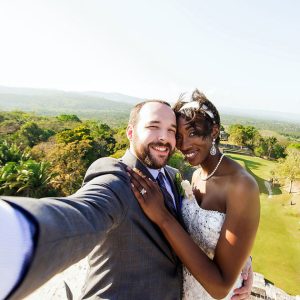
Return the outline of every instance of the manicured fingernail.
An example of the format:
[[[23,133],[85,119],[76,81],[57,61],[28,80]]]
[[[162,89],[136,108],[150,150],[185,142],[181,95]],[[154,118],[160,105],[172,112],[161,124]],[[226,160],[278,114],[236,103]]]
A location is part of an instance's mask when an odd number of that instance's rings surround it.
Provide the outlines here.
[[[134,187],[134,186],[131,182],[131,186]]]

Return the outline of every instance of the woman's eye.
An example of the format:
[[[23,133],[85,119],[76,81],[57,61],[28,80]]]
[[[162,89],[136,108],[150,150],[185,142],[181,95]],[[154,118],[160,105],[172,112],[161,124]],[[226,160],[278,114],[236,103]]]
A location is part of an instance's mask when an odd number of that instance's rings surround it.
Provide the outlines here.
[[[192,133],[191,131],[189,135],[192,137],[196,135],[195,131],[192,131]]]

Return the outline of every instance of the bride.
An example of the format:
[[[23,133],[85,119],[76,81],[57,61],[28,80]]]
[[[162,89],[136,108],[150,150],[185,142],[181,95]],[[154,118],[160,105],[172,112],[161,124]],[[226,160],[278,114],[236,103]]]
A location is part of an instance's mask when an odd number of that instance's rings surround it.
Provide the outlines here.
[[[254,241],[259,222],[260,207],[259,202],[259,192],[257,184],[253,177],[237,163],[220,152],[218,147],[220,128],[220,118],[217,109],[203,94],[195,89],[189,102],[181,99],[175,104],[174,110],[177,120],[177,147],[192,166],[200,166],[194,173],[192,179],[192,190],[191,197],[183,198],[181,211],[188,234],[164,205],[164,198],[158,184],[140,174],[131,171],[132,188],[135,195],[145,213],[153,222],[157,224],[184,265],[184,280],[183,299],[189,300],[202,299],[230,299],[234,288],[240,287],[242,283],[240,272],[251,251]],[[142,189],[147,192],[141,194]]]

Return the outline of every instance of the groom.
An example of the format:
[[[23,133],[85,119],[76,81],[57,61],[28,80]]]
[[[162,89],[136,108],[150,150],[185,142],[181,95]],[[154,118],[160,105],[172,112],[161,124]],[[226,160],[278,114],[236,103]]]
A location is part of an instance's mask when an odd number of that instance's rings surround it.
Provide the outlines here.
[[[3,223],[0,223],[0,231],[3,244],[9,250],[28,249],[22,253],[14,250],[14,255],[0,256],[0,264],[14,265],[15,279],[11,280],[7,298],[12,299],[21,299],[33,291],[57,273],[89,254],[89,270],[82,293],[82,299],[160,299],[164,300],[181,299],[182,285],[181,263],[157,227],[144,215],[132,193],[129,179],[126,172],[126,166],[137,168],[155,181],[159,168],[165,173],[165,185],[172,198],[174,207],[180,221],[180,209],[178,193],[174,184],[174,178],[177,171],[165,164],[175,148],[176,118],[168,103],[154,100],[136,105],[131,113],[127,130],[127,135],[130,141],[130,149],[121,160],[110,158],[102,158],[94,162],[87,171],[82,188],[70,197],[34,199],[2,196],[1,206],[8,214],[3,214],[9,221],[11,226],[9,231],[4,230]],[[20,247],[15,247],[14,240],[10,237],[11,232],[22,237]],[[11,268],[8,268],[6,278],[13,278]],[[24,238],[26,228],[30,235]],[[244,299],[241,294],[237,299]]]

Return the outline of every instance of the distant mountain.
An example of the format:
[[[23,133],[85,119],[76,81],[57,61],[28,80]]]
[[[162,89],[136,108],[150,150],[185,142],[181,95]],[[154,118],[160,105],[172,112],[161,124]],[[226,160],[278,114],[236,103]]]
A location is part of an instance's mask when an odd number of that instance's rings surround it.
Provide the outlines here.
[[[133,105],[134,105],[144,100],[146,99],[144,99],[126,95],[119,93],[114,93],[96,92],[90,91],[88,92],[83,92],[82,94],[91,96],[104,98],[107,99],[118,102],[127,103]]]
[[[124,101],[125,102],[119,102],[113,101],[102,96],[94,96],[82,93],[74,92],[68,92],[55,90],[20,88],[0,87],[0,109],[5,110],[14,110],[33,111],[38,113],[43,112],[56,113],[67,112],[71,112],[75,113],[79,112],[97,112],[102,111],[129,112],[132,106]],[[125,98],[129,96],[124,96]]]
[[[127,121],[130,110],[135,104],[144,100],[144,99],[117,93],[108,93],[95,91],[77,92],[71,92],[58,90],[26,88],[19,88],[0,86],[0,110],[19,110],[35,112],[38,114],[51,115],[57,115],[63,113],[69,113],[76,114],[80,117],[85,118],[94,118],[104,120],[114,119],[115,123]],[[259,120],[270,123],[270,121],[279,122],[300,123],[300,115],[297,113],[293,114],[289,113],[283,113],[250,109],[249,110],[243,109],[223,107],[219,107],[221,116],[225,124],[231,124],[240,122],[244,124],[253,119],[252,124],[256,124],[255,120]]]
[[[220,107],[220,114],[223,115],[237,116],[244,117],[248,117],[256,119],[270,121],[270,120],[279,121],[292,122],[299,123],[300,125],[300,113],[297,112],[293,113],[283,112],[267,111],[263,110],[247,109],[234,108],[224,107]]]

